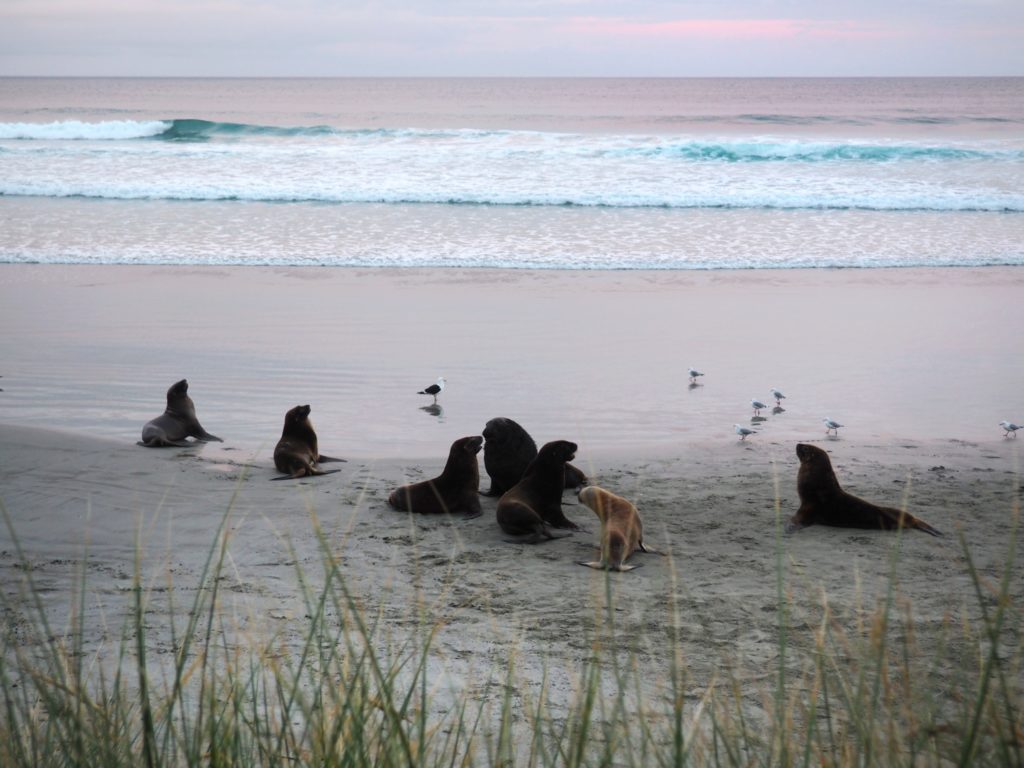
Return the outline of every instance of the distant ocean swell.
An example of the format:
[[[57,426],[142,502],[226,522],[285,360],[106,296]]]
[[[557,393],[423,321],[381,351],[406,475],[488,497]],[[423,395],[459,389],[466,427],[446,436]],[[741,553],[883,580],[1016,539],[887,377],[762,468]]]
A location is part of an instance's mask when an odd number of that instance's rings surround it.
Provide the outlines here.
[[[696,138],[678,135],[635,135],[453,129],[340,129],[327,126],[285,127],[182,119],[162,121],[111,120],[98,122],[0,123],[0,196],[156,200],[476,205],[538,207],[910,211],[1024,213],[1024,142],[976,140],[934,144],[917,141],[863,141],[852,139],[783,139],[767,136]]]

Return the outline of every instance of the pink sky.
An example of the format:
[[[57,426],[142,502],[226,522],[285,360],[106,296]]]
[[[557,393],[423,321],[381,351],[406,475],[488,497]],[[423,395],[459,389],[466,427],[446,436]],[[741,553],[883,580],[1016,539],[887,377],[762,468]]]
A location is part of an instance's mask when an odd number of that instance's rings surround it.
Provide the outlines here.
[[[947,0],[943,2],[894,3],[889,0],[834,0],[828,3],[790,0],[778,14],[779,5],[745,0],[710,6],[715,18],[707,18],[708,3],[655,0],[550,0],[542,3],[523,0],[435,0],[430,3],[390,0],[368,3],[315,0],[131,0],[5,0],[0,3],[0,75],[524,75],[773,76],[938,75],[1024,75],[1024,0]]]

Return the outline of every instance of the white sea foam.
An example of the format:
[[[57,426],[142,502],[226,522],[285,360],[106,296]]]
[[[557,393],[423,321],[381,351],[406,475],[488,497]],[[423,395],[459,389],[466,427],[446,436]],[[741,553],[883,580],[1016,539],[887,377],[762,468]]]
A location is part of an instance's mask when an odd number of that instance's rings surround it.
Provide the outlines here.
[[[6,123],[0,122],[0,139],[9,140],[128,140],[158,136],[169,129],[173,123],[162,121],[143,121],[120,120],[96,122],[70,121],[58,121],[47,123],[30,123],[22,122]]]

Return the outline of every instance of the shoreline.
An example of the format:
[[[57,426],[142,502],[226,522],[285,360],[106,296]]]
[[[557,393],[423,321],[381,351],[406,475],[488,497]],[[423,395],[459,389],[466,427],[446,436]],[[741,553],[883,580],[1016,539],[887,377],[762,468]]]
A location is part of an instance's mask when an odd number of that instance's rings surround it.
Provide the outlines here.
[[[201,424],[239,451],[273,450],[286,409],[307,402],[325,453],[365,459],[437,455],[459,436],[480,433],[488,419],[502,415],[519,421],[539,443],[569,438],[595,454],[673,455],[692,443],[736,443],[733,423],[751,424],[750,400],[777,386],[786,393],[785,411],[753,424],[762,432],[745,443],[820,440],[824,415],[847,425],[840,435],[859,441],[954,440],[999,443],[1001,420],[1019,421],[1024,359],[1009,354],[1024,323],[1024,269],[1013,267],[876,270],[807,270],[604,272],[540,270],[237,268],[0,265],[0,321],[12,331],[0,340],[0,422],[65,429],[135,443],[143,424],[163,410],[165,389],[173,382],[187,377]],[[441,375],[449,379],[437,414],[424,410],[431,400],[415,393]],[[689,365],[707,372],[695,389],[686,386]]]

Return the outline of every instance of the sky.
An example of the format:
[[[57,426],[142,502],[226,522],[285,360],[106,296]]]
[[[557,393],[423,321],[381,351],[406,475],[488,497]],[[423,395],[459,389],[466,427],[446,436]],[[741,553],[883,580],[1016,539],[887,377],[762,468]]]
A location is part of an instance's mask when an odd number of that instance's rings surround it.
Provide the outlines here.
[[[420,0],[0,0],[0,76],[865,76],[1024,75],[1024,0]]]

